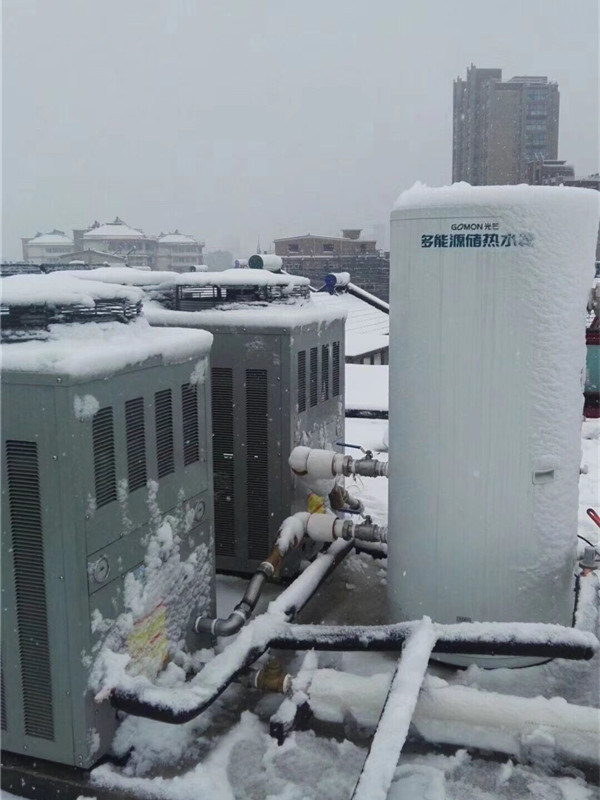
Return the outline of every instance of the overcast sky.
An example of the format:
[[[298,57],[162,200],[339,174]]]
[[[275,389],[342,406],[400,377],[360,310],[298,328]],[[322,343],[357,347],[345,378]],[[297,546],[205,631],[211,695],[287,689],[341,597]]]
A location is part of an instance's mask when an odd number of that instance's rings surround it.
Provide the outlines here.
[[[226,247],[241,257],[279,237],[309,232],[335,234],[343,227],[361,227],[368,233],[387,222],[395,197],[417,179],[436,186],[451,181],[452,81],[472,62],[481,67],[501,67],[505,79],[517,74],[546,75],[560,85],[559,156],[574,163],[577,175],[598,171],[598,2],[592,0],[222,0],[3,0],[3,257],[21,257],[20,237],[57,228],[67,231],[118,216],[152,234],[177,228],[205,240],[208,250]]]

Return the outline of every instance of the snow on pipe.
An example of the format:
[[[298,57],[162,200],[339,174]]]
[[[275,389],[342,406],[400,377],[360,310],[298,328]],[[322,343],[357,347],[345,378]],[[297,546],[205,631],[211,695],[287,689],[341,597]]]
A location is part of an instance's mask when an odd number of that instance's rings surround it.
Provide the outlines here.
[[[252,620],[237,637],[218,654],[182,689],[164,689],[139,676],[124,684],[113,688],[110,701],[114,707],[133,715],[173,724],[182,724],[196,717],[209,707],[238,676],[244,672],[262,655],[269,649],[271,638],[289,625],[286,619],[293,619],[310,599],[323,582],[352,549],[353,544],[340,540],[333,543],[326,553],[320,553],[312,563],[269,606],[269,611]]]
[[[248,267],[251,269],[261,269],[273,272],[277,272],[281,270],[283,266],[283,262],[281,257],[273,254],[253,254],[248,260]]]
[[[370,458],[355,459],[351,456],[331,451],[311,448],[304,446],[297,446],[291,452],[288,462],[293,472],[300,476],[308,475],[312,478],[323,479],[338,475],[350,476],[357,475],[368,477],[388,477],[388,463]]]
[[[378,725],[358,781],[352,796],[353,800],[386,800],[401,752],[405,742],[432,651],[436,641],[436,634],[430,619],[425,617],[409,636],[393,676]]]
[[[276,547],[282,555],[291,547],[297,546],[306,534],[315,542],[330,543],[338,539],[342,539],[349,542],[355,540],[369,542],[376,542],[387,543],[387,527],[377,525],[373,523],[355,523],[350,520],[342,519],[332,514],[299,512],[287,518],[282,523],[276,543]]]
[[[366,291],[360,287],[352,283],[348,283],[346,289],[348,293],[360,299],[364,302],[381,311],[389,315],[389,311],[390,307],[388,303],[384,301],[372,294]]]
[[[572,705],[562,698],[520,697],[484,691],[466,686],[451,685],[439,678],[428,676],[424,683],[411,721],[418,734],[430,742],[482,749],[525,758],[538,747],[548,749],[572,763],[583,762],[596,763],[599,748],[600,712],[597,708]],[[314,670],[309,688],[305,690],[313,716],[322,721],[341,724],[350,716],[361,728],[372,729],[376,727],[390,684],[390,674],[380,674],[364,677],[329,669]]]
[[[330,543],[339,538],[350,542],[355,539],[368,542],[387,542],[387,528],[368,523],[355,523],[330,515],[299,512],[283,520],[272,552],[266,561],[261,563],[252,577],[241,600],[227,618],[196,617],[193,627],[195,633],[208,633],[213,637],[234,635],[244,626],[252,614],[258,602],[265,582],[272,577],[280,564],[283,556],[290,548],[298,545],[307,533],[315,542]]]
[[[297,614],[341,560],[350,552],[353,544],[337,539],[326,553],[318,555],[314,562],[270,605],[268,612],[252,620],[231,643],[182,688],[167,689],[152,684],[148,679],[138,676],[114,688],[111,697],[112,704],[117,708],[131,714],[174,724],[182,724],[199,715],[215,701],[233,680],[270,648],[294,650],[373,651],[400,651],[408,637],[421,622],[415,621],[378,626],[337,626],[292,624],[286,621]],[[436,639],[435,651],[462,655],[472,654],[589,659],[599,650],[598,640],[592,633],[556,625],[536,623],[466,623],[443,625],[433,623]]]

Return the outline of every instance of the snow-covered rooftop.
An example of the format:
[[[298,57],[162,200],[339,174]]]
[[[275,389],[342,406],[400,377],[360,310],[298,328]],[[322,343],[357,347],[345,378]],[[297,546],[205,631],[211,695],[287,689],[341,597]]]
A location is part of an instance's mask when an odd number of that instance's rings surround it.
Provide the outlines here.
[[[312,295],[312,300],[322,307],[343,308],[347,312],[346,331],[347,338],[350,334],[380,334],[385,335],[389,333],[389,315],[371,306],[358,298],[348,294],[331,295],[323,291]]]
[[[84,234],[84,239],[98,239],[121,238],[129,239],[140,238],[145,238],[143,231],[131,227],[117,217],[112,223],[106,223],[92,228]]]
[[[39,233],[34,237],[28,241],[28,244],[43,245],[50,245],[54,244],[67,245],[72,245],[73,243],[72,239],[62,231],[55,230],[48,233]]]
[[[0,298],[3,304],[10,306],[49,305],[72,306],[78,305],[93,307],[98,300],[122,299],[137,302],[143,299],[143,293],[141,289],[91,280],[83,281],[70,271],[45,274],[7,276],[0,282]],[[89,272],[81,271],[82,276]]]
[[[345,355],[351,357],[360,355],[385,348],[389,346],[389,336],[381,334],[367,334],[347,333],[345,339]]]
[[[12,371],[68,375],[78,378],[112,374],[131,365],[142,363],[150,359],[159,358],[165,363],[178,363],[204,356],[209,350],[213,338],[211,334],[201,330],[160,329],[151,327],[145,319],[138,319],[126,325],[116,322],[51,325],[46,339],[2,344],[0,350],[3,371]]]
[[[198,244],[194,237],[182,234],[178,231],[172,232],[174,233],[163,234],[158,237],[158,244]]]

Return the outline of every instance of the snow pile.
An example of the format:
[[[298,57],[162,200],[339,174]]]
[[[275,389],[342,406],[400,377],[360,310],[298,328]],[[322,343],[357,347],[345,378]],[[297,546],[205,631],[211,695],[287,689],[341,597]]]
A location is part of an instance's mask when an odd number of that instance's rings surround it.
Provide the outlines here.
[[[159,330],[150,326],[146,320],[139,318],[126,325],[117,322],[70,324],[66,325],[54,324],[49,326],[49,333],[43,341],[30,341],[2,344],[1,351],[3,369],[74,376],[79,378],[113,374],[126,367],[156,358],[163,363],[180,363],[192,359],[209,350],[213,336],[205,331]]]
[[[92,394],[87,394],[82,396],[75,395],[73,403],[74,407],[74,416],[81,421],[91,420],[98,411],[100,407],[99,401]]]
[[[310,515],[308,512],[299,512],[285,519],[279,529],[276,542],[279,550],[283,555],[289,549],[298,545],[302,540],[305,530],[307,521]]]
[[[88,280],[84,283],[72,275],[64,272],[54,272],[49,274],[33,275],[16,275],[4,277],[0,284],[0,298],[2,303],[9,306],[45,305],[52,306],[78,306],[94,307],[97,300],[125,300],[135,303],[141,301],[144,296],[140,289],[115,285],[108,286],[101,281]]]
[[[61,272],[81,280],[100,282],[119,285],[143,287],[153,287],[171,281],[176,273],[165,270],[161,271],[143,270],[132,267],[125,267],[116,266],[112,267],[99,267],[87,270],[70,270]]]
[[[229,326],[262,329],[282,328],[286,329],[300,327],[313,324],[327,324],[347,317],[344,307],[321,307],[310,300],[295,299],[275,303],[227,304],[217,308],[194,311],[180,311],[167,309],[153,301],[145,301],[143,309],[145,318],[154,326],[172,326],[197,328],[204,326],[208,328]],[[258,274],[271,275],[272,273],[263,273],[257,270],[252,270]]]
[[[564,203],[580,202],[585,214],[595,200],[598,215],[600,212],[600,197],[588,189],[560,186],[536,186],[525,184],[505,186],[473,186],[466,182],[461,182],[439,187],[431,187],[417,180],[411,188],[402,192],[398,197],[394,205],[394,210],[407,207],[418,208],[445,207],[449,205],[465,205],[488,206],[498,202],[513,202],[525,205],[535,205],[541,197],[544,202],[558,203],[559,207]]]

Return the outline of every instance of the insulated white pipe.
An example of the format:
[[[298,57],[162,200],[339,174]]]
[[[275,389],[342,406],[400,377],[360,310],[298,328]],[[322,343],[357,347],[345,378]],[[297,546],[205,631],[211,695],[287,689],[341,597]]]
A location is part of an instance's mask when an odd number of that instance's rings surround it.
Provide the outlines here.
[[[311,448],[303,446],[298,446],[292,450],[288,462],[293,472],[300,476],[308,475],[314,479],[323,479],[338,475],[360,475],[369,477],[388,476],[388,463],[369,458],[359,459],[333,451]]]
[[[323,479],[342,474],[344,460],[351,458],[342,454],[331,451],[301,446],[297,446],[292,451],[289,457],[289,464],[291,468],[296,474],[301,475],[309,474],[313,478]]]
[[[522,758],[540,753],[556,754],[570,761],[596,763],[600,749],[600,709],[573,705],[561,698],[528,698],[482,691],[465,686],[451,685],[438,678],[428,677],[421,690],[412,723],[419,734],[429,741],[496,751]],[[366,728],[375,728],[390,685],[391,675],[383,674],[364,677],[327,669],[315,670],[309,691],[311,708],[316,718],[324,721],[341,723],[350,716]]]

